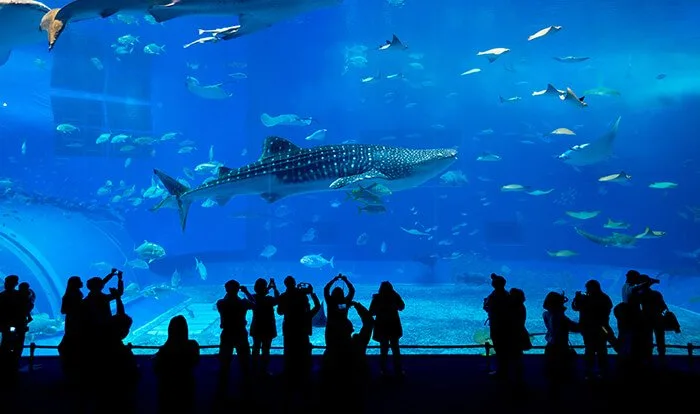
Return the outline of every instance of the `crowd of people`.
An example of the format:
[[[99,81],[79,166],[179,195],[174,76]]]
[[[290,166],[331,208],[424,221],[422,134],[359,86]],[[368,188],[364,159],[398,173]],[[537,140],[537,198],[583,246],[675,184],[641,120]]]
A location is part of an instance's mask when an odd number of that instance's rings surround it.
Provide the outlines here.
[[[608,375],[608,343],[619,354],[623,366],[640,367],[649,363],[653,352],[655,336],[659,356],[665,356],[665,331],[680,331],[680,326],[659,292],[651,287],[660,282],[631,269],[622,290],[622,301],[615,306],[596,279],[586,282],[585,291],[577,292],[570,306],[580,315],[577,322],[565,315],[567,298],[563,293],[549,292],[543,302],[546,333],[545,368],[553,386],[572,377],[575,352],[568,341],[571,331],[583,336],[586,378]],[[291,275],[284,279],[284,292],[279,291],[274,279],[257,279],[251,291],[234,279],[225,282],[225,296],[216,302],[221,328],[219,351],[221,383],[227,383],[234,352],[244,387],[251,387],[254,379],[269,377],[271,342],[278,336],[275,313],[283,317],[283,377],[291,393],[308,391],[312,370],[312,320],[323,306],[312,285],[298,282]],[[58,349],[66,378],[96,396],[134,387],[139,377],[138,365],[131,349],[123,344],[133,321],[126,313],[122,299],[124,291],[123,272],[113,268],[108,276],[87,279],[87,296],[82,293],[83,282],[77,275],[69,278],[61,307],[65,320],[65,332]],[[403,332],[400,316],[406,305],[389,281],[382,282],[368,307],[355,300],[355,287],[345,275],[338,274],[325,285],[323,293],[326,309],[325,344],[321,373],[328,388],[324,394],[345,393],[366,384],[370,372],[365,353],[371,339],[380,345],[380,368],[383,375],[389,374],[389,350],[393,356],[393,373],[400,378],[404,375],[399,342]],[[526,328],[525,292],[516,288],[507,290],[505,277],[491,274],[493,292],[484,300],[483,308],[488,314],[490,337],[498,365],[493,374],[500,378],[523,382],[522,353],[532,348],[531,335]],[[189,337],[187,320],[180,314],[170,320],[167,340],[153,358],[163,412],[192,412],[195,389],[195,369],[200,359],[200,345]],[[35,293],[15,275],[5,277],[4,291],[0,293],[0,364],[8,373],[17,371],[35,299]],[[348,315],[351,310],[356,311],[362,323],[354,327]],[[610,325],[611,313],[616,317],[619,332],[616,336]],[[116,276],[116,286],[103,291]],[[248,331],[248,312],[253,313]],[[114,300],[117,312],[112,313],[111,304]]]
[[[609,374],[608,344],[617,352],[622,370],[633,373],[649,365],[653,356],[655,338],[657,351],[663,363],[666,354],[665,335],[667,331],[680,332],[680,326],[674,314],[668,308],[661,293],[652,287],[660,281],[631,269],[626,275],[626,280],[622,288],[621,301],[615,306],[596,279],[585,282],[585,291],[577,291],[571,304],[572,310],[580,314],[577,322],[571,319],[565,314],[568,299],[564,293],[548,292],[543,303],[543,319],[546,330],[545,371],[552,386],[556,387],[572,378],[574,372],[576,352],[570,343],[570,333],[580,333],[583,339],[585,379],[603,378]],[[531,335],[525,327],[526,313],[524,292],[516,287],[506,291],[506,278],[492,273],[491,283],[494,290],[484,301],[483,309],[487,312],[490,329],[490,336],[499,368],[492,373],[500,377],[522,381],[522,353],[532,348]],[[616,336],[610,324],[611,313],[617,319],[618,332]]]

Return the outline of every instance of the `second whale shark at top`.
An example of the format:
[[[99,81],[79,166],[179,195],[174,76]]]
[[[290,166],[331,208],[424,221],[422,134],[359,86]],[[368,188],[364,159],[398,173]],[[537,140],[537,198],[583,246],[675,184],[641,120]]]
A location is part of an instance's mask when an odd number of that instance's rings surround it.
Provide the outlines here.
[[[235,195],[257,194],[270,203],[291,195],[315,192],[330,191],[358,184],[369,185],[377,181],[394,192],[418,186],[434,177],[455,162],[458,150],[449,148],[435,149],[414,149],[376,145],[354,144],[330,145],[302,148],[283,138],[270,136],[264,142],[262,154],[259,160],[238,168],[220,167],[218,177],[214,180],[191,189],[157,168],[154,172],[174,199],[180,216],[181,227],[184,232],[190,205],[194,202],[210,198],[223,206]]]
[[[326,7],[340,4],[344,0],[75,0],[58,9],[53,9],[45,15],[41,22],[40,28],[47,32],[49,48],[51,50],[69,22],[108,17],[120,12],[141,12],[151,14],[156,22],[164,22],[175,18],[194,15],[238,16],[240,28],[237,32],[237,37],[267,28],[280,21],[288,19],[297,15]]]

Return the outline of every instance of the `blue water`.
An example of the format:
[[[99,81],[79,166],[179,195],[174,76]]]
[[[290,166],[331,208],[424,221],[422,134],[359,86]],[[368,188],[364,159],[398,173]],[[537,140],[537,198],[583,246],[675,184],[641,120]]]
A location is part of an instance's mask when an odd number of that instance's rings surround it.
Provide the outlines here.
[[[152,26],[136,12],[134,25],[113,18],[71,23],[50,54],[43,43],[15,49],[8,63],[0,68],[0,166],[3,224],[30,245],[28,253],[50,270],[39,274],[11,249],[0,247],[0,272],[29,278],[39,293],[38,307],[51,318],[57,317],[40,280],[51,276],[54,291],[73,273],[86,277],[101,273],[99,263],[126,268],[127,279],[143,289],[169,283],[176,268],[185,288],[213,289],[232,277],[249,284],[258,276],[282,278],[289,273],[318,285],[342,270],[368,286],[388,278],[398,283],[419,284],[428,298],[431,284],[453,283],[459,274],[507,273],[513,283],[537,291],[552,288],[573,289],[610,268],[605,287],[617,301],[620,277],[626,268],[640,268],[663,279],[661,288],[671,304],[699,312],[699,261],[690,254],[699,248],[700,202],[697,132],[700,103],[700,57],[697,51],[699,6],[692,2],[505,2],[442,2],[345,0],[343,4],[301,15],[240,39],[182,48],[197,37],[197,29],[231,26],[237,18],[187,17]],[[447,170],[462,172],[469,181],[449,186],[438,175],[423,186],[389,195],[384,214],[360,214],[344,190],[289,197],[271,204],[256,196],[238,196],[223,207],[192,207],[184,234],[174,209],[149,210],[160,198],[132,205],[151,184],[153,167],[198,186],[208,175],[187,178],[182,171],[208,161],[211,146],[215,160],[233,168],[258,160],[265,136],[282,136],[304,147],[349,141],[415,148],[459,148],[459,157]],[[590,142],[603,135],[618,116],[622,116],[611,159],[575,169],[556,158],[570,147]],[[648,228],[665,232],[663,238],[638,240],[632,249],[604,247],[575,234],[574,226],[601,237],[614,232],[603,227],[608,218],[630,224],[629,230],[614,230],[634,236]],[[118,145],[94,143],[101,133],[157,137],[177,131],[178,138],[121,152]],[[618,91],[614,96],[586,95],[584,109],[550,96],[532,97],[550,83],[561,89],[571,87],[579,96],[596,87]],[[168,253],[145,270],[124,266],[144,239],[163,246]],[[232,97],[222,100],[201,99],[186,89],[185,77],[196,77],[202,85],[222,84]],[[557,283],[518,276],[516,269],[548,272],[552,266],[569,270],[573,279]],[[260,114],[312,116],[312,125],[264,127]],[[298,262],[308,253],[334,259],[335,269],[309,269]],[[105,231],[70,230],[75,215],[112,225]],[[127,33],[140,38],[131,54],[116,56],[112,44]],[[409,48],[396,54],[377,49],[395,33]],[[633,176],[629,186],[598,182],[598,178],[623,171]],[[510,183],[553,192],[540,196],[500,190]],[[562,25],[562,31],[529,42],[526,37],[549,25]],[[476,53],[498,47],[512,49],[492,63]],[[565,211],[601,211],[595,218],[580,221],[566,215]],[[310,142],[303,139],[318,129],[328,129],[325,142]],[[166,48],[162,55],[146,55],[142,48],[151,42]],[[591,57],[582,63],[560,63],[551,58],[561,56]],[[677,189],[651,189],[648,185],[659,180],[677,183]],[[68,137],[55,130],[63,122],[80,128]],[[209,268],[205,281],[195,271],[195,256]],[[109,179],[117,190],[103,197],[96,192]],[[485,151],[502,157],[497,163],[476,161]],[[546,251],[576,251],[574,258],[550,257]],[[115,202],[112,197],[133,186],[136,194]],[[268,244],[278,249],[269,260],[259,255]],[[178,154],[183,140],[192,140],[193,152]],[[51,212],[28,211],[27,205],[51,205]],[[550,134],[555,128],[570,128],[576,136]],[[533,319],[539,316],[539,303],[528,303]],[[146,320],[161,312],[135,309]],[[463,299],[480,304],[483,291]],[[301,241],[308,229],[316,230],[313,241]],[[368,236],[366,245],[356,244],[362,232]],[[41,227],[26,225],[37,220],[48,221]],[[430,234],[416,237],[402,228]],[[522,97],[502,104],[498,98]],[[476,67],[480,73],[459,76]],[[363,83],[371,75],[382,79]]]

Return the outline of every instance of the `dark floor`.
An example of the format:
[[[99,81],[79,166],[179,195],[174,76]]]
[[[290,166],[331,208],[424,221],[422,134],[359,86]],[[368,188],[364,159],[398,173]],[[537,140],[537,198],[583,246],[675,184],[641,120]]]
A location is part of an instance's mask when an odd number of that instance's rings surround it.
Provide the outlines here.
[[[523,394],[503,387],[487,374],[486,358],[478,356],[405,356],[405,367],[407,375],[403,381],[378,378],[375,374],[363,408],[357,412],[380,413],[494,413],[510,412],[543,414],[656,412],[663,413],[697,413],[696,397],[700,391],[700,377],[698,367],[690,367],[688,357],[673,357],[668,361],[666,370],[656,369],[644,378],[636,375],[637,385],[627,384],[625,393],[619,391],[623,381],[619,378],[591,383],[580,381],[563,388],[559,398],[555,398],[548,393],[541,372],[542,356],[531,355],[526,358],[527,391]],[[256,388],[253,393],[260,402],[255,410],[244,407],[236,378],[232,379],[227,396],[217,396],[217,359],[205,356],[199,366],[197,406],[202,413],[221,412],[314,412],[325,413],[348,412],[348,405],[343,402],[331,405],[322,404],[317,391],[311,396],[311,404],[290,406],[283,396],[280,377],[274,377]],[[37,358],[35,371],[30,372],[24,369],[17,385],[0,389],[0,399],[13,406],[0,405],[0,413],[76,413],[93,411],[78,408],[76,393],[68,391],[56,358]],[[115,412],[156,413],[155,386],[149,357],[140,358],[142,376],[133,410],[119,409]],[[273,371],[278,371],[282,359],[273,357]],[[360,393],[355,393],[347,398],[358,398]],[[372,359],[372,365],[376,368],[377,359]]]

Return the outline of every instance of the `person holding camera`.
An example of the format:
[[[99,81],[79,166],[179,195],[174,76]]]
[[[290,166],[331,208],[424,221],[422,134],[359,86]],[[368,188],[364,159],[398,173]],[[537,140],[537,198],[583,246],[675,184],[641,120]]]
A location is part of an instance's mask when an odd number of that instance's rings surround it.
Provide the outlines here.
[[[254,285],[254,300],[253,315],[250,330],[250,335],[253,340],[252,354],[253,360],[253,367],[255,372],[270,375],[267,370],[269,365],[270,357],[270,350],[273,339],[277,337],[277,331],[274,310],[278,303],[280,294],[275,284],[275,280],[272,277],[269,282],[262,278],[258,278]],[[274,296],[268,296],[269,291],[272,291]]]
[[[312,319],[321,308],[320,302],[311,285],[307,283],[296,284],[296,280],[291,276],[287,276],[284,281],[286,291],[280,295],[277,313],[283,316],[284,360],[284,371],[288,385],[307,389],[312,367],[311,355],[312,349],[309,337],[312,333]],[[308,297],[312,299],[314,306],[310,308]]]
[[[594,372],[596,358],[599,371],[598,377],[608,372],[608,358],[607,345],[608,339],[612,337],[612,329],[609,324],[609,320],[613,305],[608,295],[603,292],[599,282],[595,280],[590,280],[585,284],[586,292],[577,291],[572,302],[572,310],[579,312],[579,324],[585,347],[584,356],[586,375],[587,379],[591,378]]]
[[[240,368],[244,380],[249,380],[251,351],[246,328],[247,322],[246,313],[254,308],[255,300],[246,287],[235,280],[230,280],[224,284],[226,295],[215,304],[220,315],[220,326],[222,330],[220,340],[219,356],[221,364],[221,377],[227,379],[234,350],[237,355]],[[243,292],[246,298],[239,298],[239,292]]]
[[[327,318],[325,334],[326,349],[332,352],[335,347],[341,348],[347,345],[353,330],[352,324],[348,317],[348,313],[350,305],[354,298],[355,292],[355,288],[345,275],[339,274],[329,281],[324,288],[324,297],[327,309]],[[346,296],[341,286],[337,286],[331,291],[332,286],[339,281],[343,281],[349,290]]]

